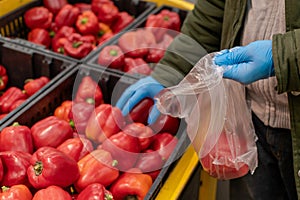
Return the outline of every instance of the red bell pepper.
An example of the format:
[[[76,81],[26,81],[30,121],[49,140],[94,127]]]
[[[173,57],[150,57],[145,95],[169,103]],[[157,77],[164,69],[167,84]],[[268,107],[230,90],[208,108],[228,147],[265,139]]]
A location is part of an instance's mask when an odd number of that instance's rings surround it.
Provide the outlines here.
[[[112,32],[108,32],[104,33],[100,38],[99,36],[97,40],[98,46],[99,46],[103,44],[105,42],[106,42],[114,36],[114,33]]]
[[[56,108],[54,112],[54,116],[55,116],[60,119],[64,120],[68,122],[70,122],[70,118],[69,115],[72,109],[73,102],[70,100],[66,100],[62,102],[60,106]]]
[[[208,153],[208,154],[201,158],[200,159],[201,164],[204,170],[211,176],[215,178],[221,179],[232,179],[244,176],[246,174],[249,172],[249,168],[247,164],[241,160],[238,162],[236,158],[235,152],[231,151],[232,146],[230,146],[228,141],[233,139],[231,138],[227,138],[226,132],[224,130],[220,135],[215,144],[212,148]],[[246,145],[239,145],[240,152],[245,152]]]
[[[118,163],[115,159],[114,161],[110,153],[110,152],[100,149],[96,149],[78,161],[78,165],[80,172],[80,176],[75,183],[75,188],[80,192],[93,183],[99,183],[106,187],[107,186],[109,185],[117,179],[119,175],[119,170],[115,167]]]
[[[0,120],[4,119],[7,115],[7,113],[3,113],[5,114],[0,114]]]
[[[32,96],[34,94],[49,82],[50,80],[49,78],[45,76],[41,76],[41,77],[33,79],[27,79],[25,82],[24,89],[26,93],[28,96]]]
[[[115,18],[115,19],[112,25],[112,29],[114,33],[118,33],[119,32],[125,28],[134,21],[134,17],[128,14],[128,12],[122,11],[124,12],[119,12]]]
[[[69,123],[54,116],[49,116],[35,123],[31,128],[32,135],[33,137],[34,147],[37,149],[45,146],[56,147],[62,143],[67,139],[71,138],[73,135],[73,131]]]
[[[0,159],[2,160],[3,170],[3,175],[2,180],[0,183],[0,185],[9,186],[11,186],[19,184],[25,184],[26,186],[30,186],[28,179],[27,173],[27,169],[30,165],[31,154],[25,152],[19,151],[2,151],[4,152],[0,152]]]
[[[94,109],[95,108],[93,104],[90,104],[86,102],[77,102],[79,103],[74,103],[71,110],[69,114],[69,118],[73,121],[74,125],[74,127],[79,134],[85,134],[85,130],[87,125],[88,120]]]
[[[94,48],[95,47],[94,42],[96,42],[96,41],[95,37],[90,37],[90,35],[86,37],[87,36],[83,36],[77,33],[73,33],[67,38],[68,40],[69,41],[64,44],[64,51],[67,55],[77,59],[80,59],[84,57],[90,53]]]
[[[74,159],[76,161],[78,161],[83,157],[89,153],[93,151],[93,146],[90,140],[87,139],[82,137],[78,137],[76,138],[72,138],[68,139],[56,148]]]
[[[117,168],[121,171],[126,171],[132,167],[133,167],[141,151],[141,146],[138,138],[127,133],[125,132],[121,131],[111,136],[102,143],[102,149],[103,149],[110,152],[113,158],[117,160],[118,164]]]
[[[171,134],[166,132],[164,133],[159,133],[154,136],[150,148],[151,149],[158,152],[161,156],[164,161],[167,161],[170,156],[174,150],[178,142],[178,141],[177,137],[175,137]]]
[[[62,187],[66,187],[72,184],[78,179],[79,175],[79,171],[77,163],[75,160],[62,152],[52,147],[42,147],[35,151],[30,160],[30,164],[31,164],[28,168],[27,173],[29,181],[35,189],[45,188],[52,185],[56,185]]]
[[[113,200],[113,197],[110,191],[105,188],[102,184],[96,183],[94,183],[89,185],[82,191],[81,191],[77,198],[77,200]]]
[[[152,68],[141,58],[135,58],[125,57],[124,62],[124,66],[123,71],[129,74],[137,74],[150,75],[152,71]],[[151,49],[150,50],[151,52]]]
[[[105,41],[111,38],[114,34],[109,26],[110,25],[104,24],[106,23],[99,22],[99,30],[97,35],[97,39],[98,45],[102,44]]]
[[[168,34],[164,34],[162,41],[158,43],[154,47],[149,50],[149,54],[145,58],[147,62],[152,63],[157,63],[161,60],[164,55],[166,50],[173,40],[173,37]]]
[[[153,124],[149,125],[155,133],[160,133],[167,132],[173,135],[176,135],[178,131],[180,124],[180,119],[178,118],[173,117],[169,115],[167,115],[161,114]]]
[[[65,49],[65,45],[70,42],[68,40],[68,39],[63,37],[61,38],[53,39],[52,42],[53,40],[52,45],[52,50],[57,53],[59,53],[65,55],[66,55]]]
[[[38,28],[49,29],[51,25],[53,17],[53,14],[46,8],[42,6],[37,6],[39,7],[34,7],[25,12],[24,17],[24,21],[27,27],[30,29]]]
[[[103,66],[115,69],[119,69],[121,70],[123,68],[124,62],[125,57],[122,51],[119,46],[115,45],[107,45],[109,46],[105,46],[101,51],[98,56],[98,64]]]
[[[26,101],[26,99],[20,99],[16,101],[11,105],[11,106],[9,110],[9,112],[10,112],[17,108],[18,107]]]
[[[64,26],[69,26],[71,27],[75,25],[77,19],[80,14],[80,9],[70,4],[67,4],[63,6],[57,14],[54,20],[57,27],[60,28]]]
[[[32,154],[33,152],[33,145],[31,132],[30,128],[24,125],[20,125],[19,123],[15,122],[13,125],[3,128],[0,135],[0,151],[21,151],[26,152]]]
[[[135,168],[139,168],[143,173],[147,173],[148,174],[152,177],[149,173],[159,171],[163,166],[164,162],[162,158],[158,152],[150,149],[149,149],[142,153],[141,153],[135,165]],[[156,178],[155,176],[154,179]]]
[[[86,77],[83,77],[79,85],[78,89],[76,93],[75,100],[76,103],[81,102],[86,102],[98,106],[104,102],[103,99],[103,95],[101,89],[96,81],[93,80],[92,77],[88,76],[84,76]]]
[[[51,44],[51,39],[50,34],[46,29],[40,28],[33,28],[28,34],[28,41],[29,41],[36,44],[42,45],[49,49]]]
[[[7,85],[8,81],[8,74],[7,76],[6,68],[2,65],[0,65],[0,91],[5,89]]]
[[[143,200],[150,189],[152,185],[152,179],[149,175],[140,173],[140,170],[136,169],[135,168],[134,172],[126,172],[119,177],[112,185],[110,188],[110,192],[111,191],[114,198],[114,200],[135,199],[139,200]]]
[[[91,4],[92,6],[92,10],[96,15],[99,21],[105,23],[109,25],[111,25],[116,18],[119,12],[119,9],[114,4],[111,0],[93,0]]]
[[[119,132],[125,125],[125,120],[120,109],[109,104],[102,104],[95,108],[96,109],[92,113],[88,121],[85,132],[87,137],[88,138],[97,143],[101,143],[108,138],[113,135]]]
[[[76,23],[76,27],[79,32],[84,35],[90,35],[88,34],[95,35],[98,33],[99,29],[98,20],[96,15],[91,11],[84,11],[83,13],[78,16]]]
[[[64,190],[60,187],[53,185],[52,185],[48,187],[47,188],[38,190],[34,195],[32,200],[67,200],[72,200],[71,196],[68,192]]]
[[[81,14],[82,13],[85,11],[90,11],[91,9],[91,4],[87,3],[77,3],[73,4],[75,7],[79,8]]]
[[[154,34],[156,39],[158,42],[162,40],[164,35],[170,30],[176,31],[179,32],[180,30],[181,24],[181,20],[179,14],[173,11],[171,11],[167,9],[163,9],[157,14],[153,14],[149,15],[146,22],[145,27],[154,27],[152,30]]]
[[[54,14],[52,15],[56,15],[60,10],[60,9],[68,3],[67,0],[43,0],[43,5],[52,13]]]
[[[129,31],[121,35],[118,41],[118,44],[126,56],[137,58],[138,57],[142,58],[148,54],[149,48],[156,44],[156,41],[154,36],[150,29],[139,29],[135,31]]]
[[[28,187],[25,185],[21,184],[17,184],[10,187],[2,186],[1,189],[0,196],[0,200],[32,200],[32,194]]]
[[[138,138],[140,143],[141,149],[141,151],[145,150],[150,146],[152,139],[152,137],[154,134],[151,128],[141,123],[136,122],[134,123],[129,124],[124,128],[123,132],[124,132],[127,134]]]
[[[76,32],[76,31],[73,27],[67,26],[61,26],[63,27],[59,28],[57,32],[55,32],[55,36],[53,37],[51,46],[53,51],[56,52],[60,53],[64,53],[64,44],[68,41],[66,37],[67,37]]]
[[[3,165],[1,159],[0,160],[0,183],[2,181],[4,170],[3,169]]]
[[[27,99],[28,97],[22,90],[16,87],[10,87],[4,92],[0,98],[0,111],[3,113],[7,113],[11,111],[11,108],[16,101],[22,99]]]
[[[138,104],[133,107],[127,116],[125,116],[127,123],[138,122],[145,124],[147,124],[148,117],[151,109],[154,104],[154,101],[150,98],[143,98]]]

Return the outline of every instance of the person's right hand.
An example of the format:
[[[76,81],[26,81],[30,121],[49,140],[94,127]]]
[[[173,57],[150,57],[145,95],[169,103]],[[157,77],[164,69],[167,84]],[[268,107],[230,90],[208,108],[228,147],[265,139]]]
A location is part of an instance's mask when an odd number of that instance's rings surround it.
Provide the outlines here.
[[[125,117],[131,110],[131,109],[143,99],[147,97],[151,98],[153,99],[155,95],[157,95],[160,91],[164,89],[164,86],[160,84],[160,83],[150,76],[141,79],[127,88],[122,95],[116,104],[116,106],[122,110],[122,113]],[[160,113],[155,104],[154,105],[149,115],[148,120],[148,124],[150,124],[154,123],[160,114]]]

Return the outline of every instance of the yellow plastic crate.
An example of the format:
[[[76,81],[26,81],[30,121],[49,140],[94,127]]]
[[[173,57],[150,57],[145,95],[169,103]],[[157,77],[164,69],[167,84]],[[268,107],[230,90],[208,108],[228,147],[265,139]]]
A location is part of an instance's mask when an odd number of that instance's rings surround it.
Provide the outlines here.
[[[34,1],[32,0],[0,0],[0,17],[1,17],[18,8],[28,3]]]
[[[194,4],[190,2],[182,0],[144,0],[146,1],[153,2],[157,4],[157,6],[165,5],[180,8],[178,9],[188,10],[192,10],[194,8]]]

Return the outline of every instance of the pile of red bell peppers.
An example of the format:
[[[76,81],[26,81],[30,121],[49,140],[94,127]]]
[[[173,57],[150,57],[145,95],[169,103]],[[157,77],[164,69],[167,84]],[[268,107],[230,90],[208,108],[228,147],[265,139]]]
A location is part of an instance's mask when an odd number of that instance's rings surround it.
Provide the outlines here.
[[[10,86],[8,87],[9,78],[7,73],[6,72],[6,67],[2,65],[0,65],[0,93],[1,91],[0,100],[0,119],[3,119],[7,114],[15,109],[19,106],[31,96],[39,90],[50,81],[48,77],[44,76],[38,77],[40,78],[31,79],[27,79],[24,83],[23,88],[21,88],[14,86]]]
[[[143,199],[149,191],[153,182],[178,143],[176,136],[180,123],[179,119],[162,114],[154,124],[148,125],[146,121],[153,103],[152,99],[143,99],[127,116],[123,116],[118,108],[104,102],[101,87],[89,76],[83,76],[73,99],[63,101],[60,106],[56,108],[52,114],[45,118],[36,122],[30,127],[16,123],[3,129],[0,134],[0,183],[1,187],[0,199],[39,200],[55,199],[62,200],[74,199],[81,200],[97,199],[102,200]]]
[[[134,21],[134,17],[125,11],[120,11],[112,0],[92,0],[90,4],[84,3],[69,4],[67,0],[43,0],[43,6],[34,7],[25,12],[24,17],[24,21],[26,25],[30,30],[27,40],[53,50],[54,52],[63,54],[77,59],[81,59],[91,52],[96,46],[101,44],[115,34],[119,32]]]
[[[180,32],[181,20],[179,14],[174,11],[163,9],[158,13],[149,15],[146,20],[144,27],[128,31],[120,36],[117,43],[118,44],[105,46],[100,52],[97,59],[99,65],[119,70],[131,74],[138,74],[149,75],[152,71],[151,63],[158,63],[165,53],[165,52],[175,36]]]

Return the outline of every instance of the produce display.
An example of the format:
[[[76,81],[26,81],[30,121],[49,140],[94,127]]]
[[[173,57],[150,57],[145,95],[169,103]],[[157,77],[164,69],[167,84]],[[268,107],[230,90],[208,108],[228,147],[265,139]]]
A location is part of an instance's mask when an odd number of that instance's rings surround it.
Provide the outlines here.
[[[137,28],[129,30],[123,34],[121,34],[115,44],[107,45],[99,52],[96,63],[101,66],[125,72],[129,74],[136,74],[149,75],[153,69],[152,65],[159,62],[164,55],[167,48],[171,43],[173,39],[180,31],[182,20],[178,13],[165,8],[156,13],[150,14],[145,20],[144,24]]]
[[[82,75],[75,80],[71,76],[66,84],[61,83],[59,86],[66,88],[72,86],[74,90],[74,97],[68,95],[57,104],[48,115],[32,122],[30,126],[20,121],[2,128],[0,135],[0,184],[5,187],[0,195],[7,195],[14,192],[14,187],[24,194],[24,199],[47,199],[49,195],[55,196],[59,199],[120,199],[129,198],[144,199],[168,159],[174,150],[179,140],[176,135],[179,129],[180,120],[163,114],[152,126],[147,124],[146,119],[153,103],[152,99],[143,99],[127,116],[123,116],[120,110],[105,100],[107,95],[103,90],[105,86],[95,80],[96,75]],[[65,90],[54,88],[61,92]],[[12,139],[18,137],[18,140]]]
[[[44,46],[46,49],[50,49],[56,53],[62,54],[77,59],[82,59],[98,46],[102,44],[132,23],[144,11],[146,11],[147,7],[134,13],[131,13],[125,9],[118,7],[113,0],[92,0],[88,3],[76,3],[72,4],[65,0],[43,0],[43,4],[29,9],[24,13],[24,22],[29,31],[28,35],[26,37],[27,40],[33,43]]]

